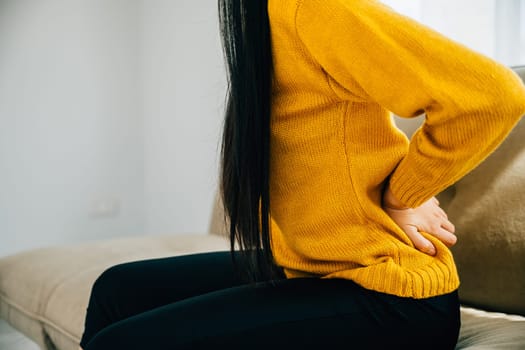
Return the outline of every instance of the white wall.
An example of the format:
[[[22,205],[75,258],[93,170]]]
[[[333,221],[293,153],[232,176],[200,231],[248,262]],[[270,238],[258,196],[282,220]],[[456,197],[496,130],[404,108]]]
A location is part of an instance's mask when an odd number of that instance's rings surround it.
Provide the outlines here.
[[[495,28],[497,28],[495,40],[495,55],[498,60],[509,65],[525,64],[521,59],[525,59],[525,0],[506,0],[504,1],[499,1],[495,9]]]
[[[496,22],[495,14],[496,2],[501,2],[501,0],[441,0],[437,1],[433,0],[421,0],[422,12],[422,16],[421,21],[453,39],[457,41],[465,44],[471,48],[491,57],[495,57],[495,27]]]
[[[219,140],[225,88],[224,68],[219,43],[216,3],[205,0],[93,0],[89,1],[45,0],[0,0],[0,188],[0,256],[31,248],[60,243],[142,234],[173,234],[185,232],[206,232],[217,181]]]
[[[381,0],[381,2],[391,7],[400,13],[413,18],[419,21],[421,20],[422,8],[421,0]]]
[[[226,83],[218,32],[216,1],[202,0],[144,0],[142,4],[143,20],[142,50],[143,54],[143,85],[144,107],[146,212],[147,234],[194,232],[207,232],[213,196],[216,189],[217,175],[218,148]]]
[[[126,0],[96,0],[84,1],[52,0],[41,1],[23,0],[0,0],[0,256],[30,248],[66,242],[139,234],[144,231],[142,115],[139,107],[140,95],[138,77],[138,3]]]
[[[520,34],[519,38],[514,38],[514,42],[519,44],[520,48],[520,58],[517,63],[521,64],[525,64],[525,0],[520,0]]]

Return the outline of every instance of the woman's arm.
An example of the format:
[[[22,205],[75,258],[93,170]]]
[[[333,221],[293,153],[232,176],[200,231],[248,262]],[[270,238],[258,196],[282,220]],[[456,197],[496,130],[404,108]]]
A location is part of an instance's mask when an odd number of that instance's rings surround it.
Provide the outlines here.
[[[510,69],[452,40],[374,0],[299,0],[296,16],[296,31],[306,50],[328,75],[342,87],[338,91],[339,97],[355,100],[358,95],[365,101],[374,102],[402,117],[414,117],[426,112],[426,122],[413,134],[408,152],[390,176],[390,190],[403,206],[416,208],[458,180],[482,162],[503,141],[525,112],[525,87],[517,75]]]

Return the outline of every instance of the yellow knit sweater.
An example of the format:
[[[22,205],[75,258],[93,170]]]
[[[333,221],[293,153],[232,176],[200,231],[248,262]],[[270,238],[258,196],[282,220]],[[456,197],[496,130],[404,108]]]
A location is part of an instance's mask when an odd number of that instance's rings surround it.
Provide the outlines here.
[[[446,246],[429,234],[422,232],[437,247],[437,254],[433,257],[418,251],[404,232],[381,208],[382,190],[389,179],[393,195],[409,207],[417,207],[455,182],[478,165],[501,143],[525,112],[525,86],[512,70],[439,34],[429,28],[395,12],[390,7],[373,0],[268,0],[274,64],[274,81],[272,103],[270,192],[271,204],[271,241],[276,263],[283,267],[288,278],[303,277],[340,278],[353,280],[365,288],[405,297],[424,298],[451,292],[460,285],[452,254]],[[392,112],[408,119],[426,112],[426,122],[415,133],[410,141],[394,124]]]

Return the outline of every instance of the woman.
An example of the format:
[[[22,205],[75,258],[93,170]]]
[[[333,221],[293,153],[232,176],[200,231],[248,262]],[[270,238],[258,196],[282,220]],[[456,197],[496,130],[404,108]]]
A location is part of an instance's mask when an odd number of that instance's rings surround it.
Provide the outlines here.
[[[351,348],[454,349],[460,326],[458,294],[459,279],[449,247],[455,243],[454,227],[434,196],[476,167],[501,143],[525,112],[525,88],[517,76],[509,69],[372,0],[219,0],[220,23],[228,74],[229,87],[222,146],[221,192],[230,231],[231,251],[237,243],[240,251],[205,253],[120,264],[105,271],[93,285],[81,346],[85,349],[201,349],[222,345],[235,349],[344,347]],[[426,112],[425,122],[410,140],[394,126],[391,112],[408,119]]]

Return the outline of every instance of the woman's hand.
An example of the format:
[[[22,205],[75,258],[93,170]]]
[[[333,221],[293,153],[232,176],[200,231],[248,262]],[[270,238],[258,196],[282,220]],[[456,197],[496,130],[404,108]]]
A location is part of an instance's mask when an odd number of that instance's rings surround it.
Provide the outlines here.
[[[443,209],[439,207],[439,201],[433,197],[418,207],[414,208],[405,207],[398,199],[393,196],[389,186],[387,186],[383,194],[382,202],[382,206],[386,213],[401,227],[411,240],[416,248],[421,251],[430,255],[436,255],[436,249],[432,243],[422,235],[419,231],[423,231],[432,235],[437,238],[449,247],[456,243],[457,237],[454,235],[455,229],[454,225],[449,221],[447,215]]]

